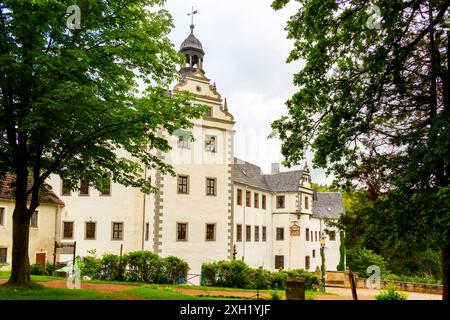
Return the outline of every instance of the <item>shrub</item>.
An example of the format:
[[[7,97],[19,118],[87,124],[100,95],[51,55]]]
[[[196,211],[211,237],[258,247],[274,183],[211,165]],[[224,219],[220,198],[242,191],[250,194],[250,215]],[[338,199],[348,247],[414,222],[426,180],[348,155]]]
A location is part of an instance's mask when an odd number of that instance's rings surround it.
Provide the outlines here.
[[[91,256],[83,257],[83,261],[81,265],[81,276],[84,277],[88,277],[92,279],[100,279],[99,270],[99,259],[96,258]]]
[[[122,257],[112,254],[105,254],[99,259],[95,257],[91,256],[84,257],[81,267],[81,276],[96,280],[123,281],[136,282],[157,283],[173,283],[181,277],[185,278],[189,270],[189,264],[181,259],[172,256],[165,258],[161,258],[157,255],[151,252],[145,251],[135,251],[127,254]]]
[[[370,276],[367,272],[367,268],[372,265],[375,265],[379,267],[382,275],[386,275],[390,273],[389,269],[388,269],[386,260],[381,256],[366,248],[359,247],[347,250],[347,266],[354,272],[358,272],[360,276],[366,278]]]
[[[202,285],[207,286],[211,286],[228,287],[250,289],[277,289],[282,290],[286,289],[285,281],[289,277],[301,277],[305,279],[305,288],[308,290],[316,290],[319,285],[319,278],[313,273],[308,272],[302,269],[287,271],[272,272],[264,269],[251,269],[245,262],[238,260],[233,261],[221,261],[202,264]]]
[[[274,292],[272,292],[271,295],[271,300],[281,300],[282,298],[280,293],[276,291]]]
[[[216,281],[216,276],[218,269],[218,264],[217,262],[214,262],[210,263],[203,263],[201,269],[201,275],[202,273],[201,281],[201,285],[206,286],[217,286]]]
[[[270,289],[272,286],[272,275],[270,271],[262,269],[250,269],[248,272],[248,276],[249,280],[248,287],[252,289]]]
[[[167,257],[162,259],[163,272],[164,272],[161,280],[165,283],[174,283],[181,278],[186,279],[189,270],[189,266],[187,262],[177,257],[173,256]]]
[[[154,283],[158,283],[161,278],[161,271],[162,265],[161,260],[158,255],[151,252],[145,251],[137,251],[128,253],[124,257],[124,263],[127,267],[127,271],[125,273],[125,279],[128,281],[132,281]]]
[[[273,272],[272,275],[272,286],[271,284],[272,289],[277,289],[284,290],[286,289],[285,282],[288,276],[288,274],[284,271],[280,271],[278,272]]]
[[[45,275],[45,270],[41,264],[34,264],[30,266],[30,274],[33,275]]]
[[[396,287],[394,284],[390,284],[387,289],[387,290],[382,291],[382,292],[374,297],[378,300],[406,300],[408,296],[406,293],[404,293],[398,292]]]
[[[426,275],[407,276],[401,275],[390,274],[383,276],[383,280],[399,281],[404,282],[409,282],[427,284],[440,284],[443,282],[442,281],[433,277],[429,275],[424,274]]]
[[[291,271],[287,271],[289,277],[300,277],[304,278],[305,282],[305,289],[310,290],[316,290],[319,286],[319,279],[316,274],[308,272],[302,269],[296,269]]]

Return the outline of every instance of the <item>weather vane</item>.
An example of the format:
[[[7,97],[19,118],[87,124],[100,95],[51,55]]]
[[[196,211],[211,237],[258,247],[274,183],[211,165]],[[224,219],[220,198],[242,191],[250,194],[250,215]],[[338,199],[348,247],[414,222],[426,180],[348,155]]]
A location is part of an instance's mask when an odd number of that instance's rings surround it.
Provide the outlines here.
[[[196,14],[198,14],[198,10],[195,10],[194,12],[194,7],[192,7],[192,9],[191,13],[188,13],[188,16],[191,16],[191,26],[190,26],[192,30],[194,29],[194,25],[193,21],[195,13]]]

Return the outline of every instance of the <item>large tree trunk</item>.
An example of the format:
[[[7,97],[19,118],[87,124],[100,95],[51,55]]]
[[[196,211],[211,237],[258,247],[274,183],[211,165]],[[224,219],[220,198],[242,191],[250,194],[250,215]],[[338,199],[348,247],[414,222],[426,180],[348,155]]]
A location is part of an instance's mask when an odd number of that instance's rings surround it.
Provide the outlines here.
[[[442,259],[443,275],[443,300],[450,300],[449,284],[450,270],[450,245],[446,245],[443,249]]]
[[[27,206],[28,171],[25,165],[22,164],[16,174],[15,189],[15,207],[13,215],[13,237],[12,260],[12,264],[11,275],[8,283],[12,285],[26,285],[31,281],[29,271],[30,264],[29,263],[29,227],[31,215],[29,214]]]
[[[14,209],[13,222],[13,238],[12,261],[12,266],[11,275],[8,283],[15,285],[25,285],[31,281],[29,270],[30,265],[29,262],[29,228],[30,218],[26,218],[26,208],[24,212],[18,212],[24,209]]]

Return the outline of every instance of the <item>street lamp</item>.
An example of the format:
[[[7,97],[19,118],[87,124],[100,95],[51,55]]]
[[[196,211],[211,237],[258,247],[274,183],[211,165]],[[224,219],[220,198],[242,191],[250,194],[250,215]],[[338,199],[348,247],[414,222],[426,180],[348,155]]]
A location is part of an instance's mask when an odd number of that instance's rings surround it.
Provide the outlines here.
[[[321,264],[321,277],[322,291],[325,292],[325,275],[326,271],[325,262],[325,252],[324,254],[325,246],[325,241],[326,239],[325,234],[322,230],[320,237],[320,246]]]

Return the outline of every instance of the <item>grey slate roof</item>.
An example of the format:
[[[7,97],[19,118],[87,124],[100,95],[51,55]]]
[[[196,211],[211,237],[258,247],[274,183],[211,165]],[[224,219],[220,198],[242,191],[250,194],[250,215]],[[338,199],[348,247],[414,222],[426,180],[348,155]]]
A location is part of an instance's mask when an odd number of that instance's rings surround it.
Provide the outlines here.
[[[232,167],[232,181],[271,192],[297,192],[299,188],[299,184],[304,170],[291,171],[289,172],[283,172],[276,174],[263,174],[261,168],[255,165],[234,157],[234,164]],[[345,209],[343,199],[341,193],[337,192],[318,192],[314,189],[312,208],[312,213],[313,217],[322,218],[338,219],[345,214]]]
[[[341,217],[341,216],[345,214],[345,209],[343,199],[341,193],[337,192],[318,192],[314,191],[314,197],[313,201],[312,210],[313,216],[320,218],[328,218],[337,219]]]
[[[264,175],[260,167],[234,157],[234,164],[232,170],[232,177],[233,181],[272,192],[297,192],[299,187],[299,182],[303,171],[300,170],[280,173],[271,175]]]
[[[272,191],[277,192],[297,192],[299,188],[299,184],[301,176],[302,176],[303,172],[301,169],[296,171],[284,172],[276,174],[270,175],[264,175],[266,182]]]
[[[261,168],[257,166],[234,157],[234,164],[232,167],[232,177],[233,181],[244,184],[261,189],[271,191],[271,190],[264,178]]]

